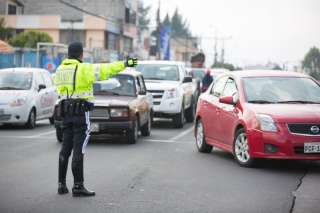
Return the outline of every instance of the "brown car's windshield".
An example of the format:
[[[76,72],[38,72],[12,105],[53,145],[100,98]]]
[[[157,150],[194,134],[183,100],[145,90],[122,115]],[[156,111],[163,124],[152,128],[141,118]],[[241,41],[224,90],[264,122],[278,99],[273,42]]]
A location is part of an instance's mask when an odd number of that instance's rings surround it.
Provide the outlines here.
[[[118,75],[113,77],[109,80],[96,82],[94,85],[94,94],[97,95],[105,95],[124,96],[136,96],[136,91],[134,78],[132,76],[126,75]]]
[[[245,92],[246,94],[247,102],[252,103],[264,104],[273,103],[320,103],[320,98],[319,96],[320,92],[320,88],[318,84],[309,78],[299,77],[249,77],[243,79]]]

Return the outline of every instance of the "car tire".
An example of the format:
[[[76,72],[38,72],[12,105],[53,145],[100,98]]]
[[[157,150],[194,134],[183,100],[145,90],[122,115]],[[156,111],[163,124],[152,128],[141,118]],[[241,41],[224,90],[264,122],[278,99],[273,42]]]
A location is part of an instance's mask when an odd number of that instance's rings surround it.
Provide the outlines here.
[[[132,129],[129,130],[127,136],[127,140],[129,144],[133,144],[137,143],[138,139],[139,128],[138,121],[138,117],[133,124],[133,125]]]
[[[27,124],[26,122],[26,127],[29,129],[34,129],[36,126],[36,112],[34,108],[32,108],[29,114]]]
[[[204,130],[203,124],[201,120],[198,120],[196,124],[196,145],[199,152],[204,153],[210,153],[212,151],[213,147],[213,146],[206,143],[205,135]]]
[[[152,116],[150,112],[149,117],[147,123],[142,126],[140,130],[141,130],[141,135],[144,136],[150,136],[151,132],[152,120]]]
[[[56,127],[56,137],[58,142],[61,143],[62,143],[63,139],[63,131],[61,127]]]
[[[250,157],[249,150],[250,148],[248,142],[246,133],[244,129],[242,128],[236,131],[234,142],[233,149],[234,156],[238,164],[243,167],[252,167],[255,165],[256,161],[256,159]]]
[[[185,119],[184,112],[184,108],[183,106],[185,105],[182,105],[181,110],[181,112],[175,115],[173,119],[173,126],[176,128],[183,128]]]
[[[186,121],[190,123],[192,123],[194,121],[195,117],[195,110],[196,108],[194,99],[193,99],[190,106],[186,111]]]

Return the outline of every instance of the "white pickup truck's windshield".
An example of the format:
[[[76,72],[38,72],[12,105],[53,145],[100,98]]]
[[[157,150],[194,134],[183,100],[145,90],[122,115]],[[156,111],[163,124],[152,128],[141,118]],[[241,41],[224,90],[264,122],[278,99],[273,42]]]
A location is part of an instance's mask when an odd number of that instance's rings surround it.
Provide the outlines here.
[[[1,71],[0,74],[0,90],[28,90],[31,88],[32,84],[33,77],[32,72],[28,72],[18,71],[17,72],[13,71]]]
[[[139,64],[136,68],[137,71],[141,72],[146,80],[159,80],[174,81],[178,81],[180,80],[178,66],[174,65],[169,65],[151,64]]]

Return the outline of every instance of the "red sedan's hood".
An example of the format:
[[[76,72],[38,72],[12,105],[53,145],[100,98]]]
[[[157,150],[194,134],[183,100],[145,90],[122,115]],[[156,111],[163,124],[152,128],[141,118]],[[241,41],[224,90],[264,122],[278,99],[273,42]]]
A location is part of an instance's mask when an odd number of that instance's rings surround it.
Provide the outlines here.
[[[131,102],[136,99],[136,97],[124,96],[95,96],[94,100],[93,101],[96,107],[97,106],[130,106]]]
[[[250,109],[257,114],[266,114],[272,116],[273,119],[277,122],[285,122],[283,123],[294,122],[300,123],[309,122],[320,122],[320,104],[248,104],[249,109]]]

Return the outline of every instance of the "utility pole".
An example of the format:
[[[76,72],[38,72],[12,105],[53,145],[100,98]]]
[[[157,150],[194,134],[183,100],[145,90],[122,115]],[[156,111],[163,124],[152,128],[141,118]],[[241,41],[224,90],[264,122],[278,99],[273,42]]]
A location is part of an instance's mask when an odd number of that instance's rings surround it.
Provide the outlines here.
[[[220,39],[222,42],[221,57],[220,61],[223,65],[225,61],[225,41],[232,39],[232,38],[231,36],[227,36],[225,37],[221,37]]]
[[[157,58],[159,60],[161,59],[160,44],[160,31],[161,27],[160,12],[161,3],[160,0],[158,2],[157,18],[157,27],[156,31],[157,35],[157,42],[156,47],[157,45],[156,49]]]

